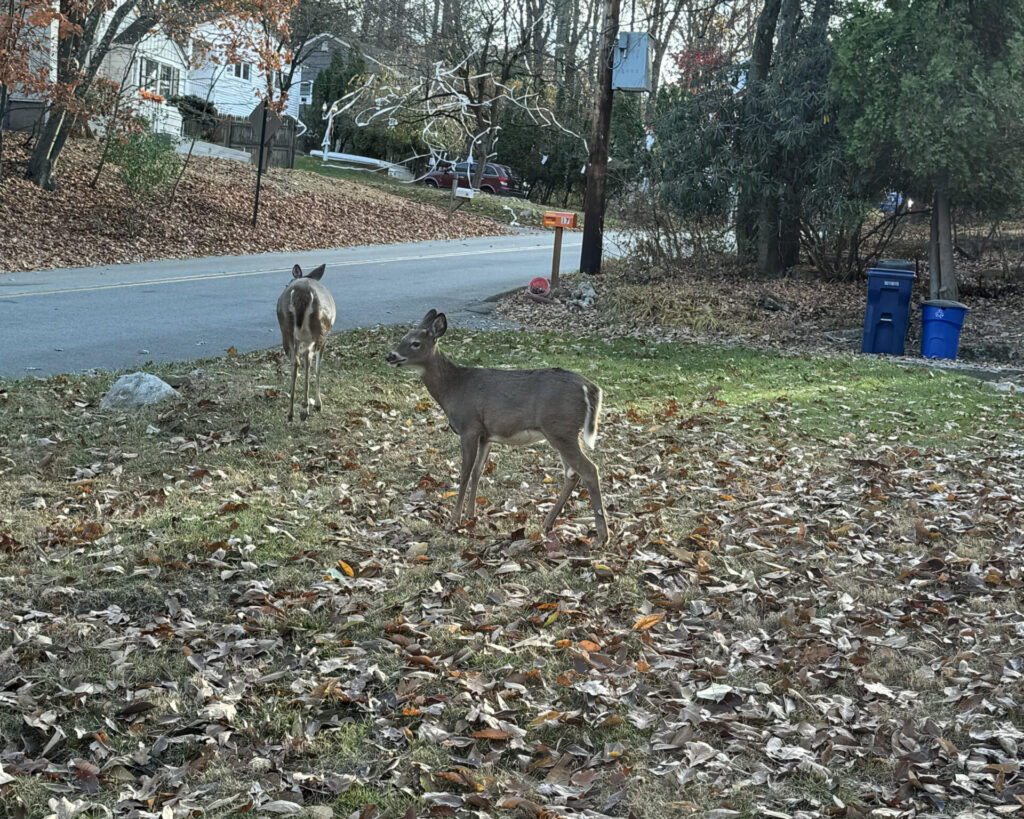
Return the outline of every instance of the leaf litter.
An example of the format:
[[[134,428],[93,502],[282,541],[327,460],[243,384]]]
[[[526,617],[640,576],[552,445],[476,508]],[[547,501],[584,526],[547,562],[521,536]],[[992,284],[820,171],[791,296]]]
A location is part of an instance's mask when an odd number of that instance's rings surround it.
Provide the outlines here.
[[[29,151],[17,143],[5,145],[5,171],[0,180],[0,273],[147,261],[159,259],[246,254],[488,236],[503,233],[503,228],[490,219],[457,212],[449,219],[443,208],[402,198],[356,182],[331,180],[309,171],[272,168],[263,175],[258,230],[251,227],[256,170],[251,165],[208,157],[193,157],[172,202],[163,197],[153,201],[134,201],[118,179],[116,166],[108,166],[95,187],[89,185],[100,158],[100,148],[90,140],[74,140],[63,150],[58,176],[60,190],[46,193],[22,177]]]
[[[66,376],[4,385],[0,474],[0,808],[9,816],[516,816],[895,817],[1019,815],[1023,802],[1021,705],[1024,466],[1020,398],[986,394],[971,383],[874,364],[779,359],[753,353],[524,334],[453,334],[454,356],[491,362],[516,357],[583,368],[591,360],[608,399],[598,451],[614,534],[610,548],[591,553],[585,503],[576,502],[548,539],[536,530],[557,489],[557,457],[546,448],[496,451],[475,518],[453,533],[444,528],[458,474],[457,443],[420,386],[377,363],[394,332],[368,331],[335,346],[346,384],[331,384],[323,412],[306,425],[285,424],[277,354],[243,355],[208,363],[174,406],[127,417],[97,409],[109,376]],[[917,407],[944,395],[950,416]],[[901,411],[879,401],[881,381]]]

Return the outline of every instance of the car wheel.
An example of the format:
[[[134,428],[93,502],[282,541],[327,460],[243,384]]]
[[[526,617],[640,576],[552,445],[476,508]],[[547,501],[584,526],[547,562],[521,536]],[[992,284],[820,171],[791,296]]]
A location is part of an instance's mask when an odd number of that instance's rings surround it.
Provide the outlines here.
[[[480,190],[485,193],[492,194],[492,196],[495,192],[491,187],[487,186],[481,186]]]
[[[438,188],[439,186],[438,182],[432,178],[428,178],[424,181],[426,185],[433,188]]]

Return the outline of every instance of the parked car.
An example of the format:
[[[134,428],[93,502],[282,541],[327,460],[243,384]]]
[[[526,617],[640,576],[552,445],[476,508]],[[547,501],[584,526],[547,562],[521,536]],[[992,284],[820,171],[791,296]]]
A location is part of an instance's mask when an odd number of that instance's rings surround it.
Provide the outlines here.
[[[507,166],[495,163],[488,163],[485,167],[479,186],[480,191],[492,194],[525,198],[527,193],[521,177]],[[457,187],[471,187],[471,179],[475,175],[477,167],[476,163],[461,162],[453,165],[437,166],[426,174],[422,181],[429,187],[449,189],[457,177]]]

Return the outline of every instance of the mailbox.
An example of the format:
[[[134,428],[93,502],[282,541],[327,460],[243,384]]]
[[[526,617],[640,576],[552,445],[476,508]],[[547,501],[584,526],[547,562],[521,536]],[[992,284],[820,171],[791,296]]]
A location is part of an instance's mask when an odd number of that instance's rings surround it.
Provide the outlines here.
[[[573,212],[544,212],[542,223],[544,227],[568,228],[575,228],[577,223],[577,214]]]

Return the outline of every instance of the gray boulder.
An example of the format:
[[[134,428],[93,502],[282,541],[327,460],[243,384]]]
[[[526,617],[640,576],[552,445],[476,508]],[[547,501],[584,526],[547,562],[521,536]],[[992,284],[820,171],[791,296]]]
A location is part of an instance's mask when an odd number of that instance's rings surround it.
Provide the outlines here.
[[[158,377],[144,372],[136,372],[120,377],[101,400],[100,407],[104,409],[128,409],[158,403],[167,399],[179,397],[179,392]]]

